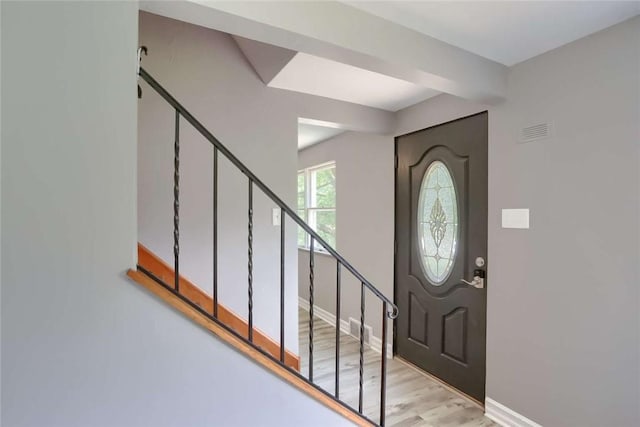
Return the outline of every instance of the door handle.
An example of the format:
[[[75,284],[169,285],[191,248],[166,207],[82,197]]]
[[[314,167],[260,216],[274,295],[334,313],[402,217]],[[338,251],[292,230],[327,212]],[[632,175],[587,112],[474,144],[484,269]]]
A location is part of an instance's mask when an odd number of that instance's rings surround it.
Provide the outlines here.
[[[475,270],[474,271],[474,276],[472,281],[468,281],[463,278],[460,280],[464,283],[474,287],[478,289],[483,289],[484,287],[484,277],[485,275],[483,270],[477,269]]]

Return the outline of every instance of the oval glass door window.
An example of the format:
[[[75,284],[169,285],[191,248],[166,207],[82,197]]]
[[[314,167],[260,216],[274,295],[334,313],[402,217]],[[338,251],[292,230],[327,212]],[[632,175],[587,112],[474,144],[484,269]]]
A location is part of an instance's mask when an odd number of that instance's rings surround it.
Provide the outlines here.
[[[433,285],[438,286],[442,285],[451,273],[457,253],[459,218],[456,191],[452,176],[448,168],[443,162],[436,160],[429,165],[422,181],[418,203],[417,226],[422,268],[427,278]]]

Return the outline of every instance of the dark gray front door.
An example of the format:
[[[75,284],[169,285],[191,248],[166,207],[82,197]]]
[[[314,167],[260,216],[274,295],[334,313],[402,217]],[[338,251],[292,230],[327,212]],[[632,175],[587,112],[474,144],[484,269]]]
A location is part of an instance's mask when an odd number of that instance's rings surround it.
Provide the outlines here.
[[[487,256],[487,159],[488,115],[484,112],[396,138],[397,167],[396,174],[396,229],[395,298],[400,311],[396,324],[396,354],[483,403],[485,394],[486,279],[484,279]]]

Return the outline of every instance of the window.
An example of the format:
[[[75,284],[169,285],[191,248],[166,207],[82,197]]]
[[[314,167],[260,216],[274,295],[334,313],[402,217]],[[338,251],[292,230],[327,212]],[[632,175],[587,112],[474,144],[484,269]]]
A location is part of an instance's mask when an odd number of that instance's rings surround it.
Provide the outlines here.
[[[297,213],[303,219],[333,248],[336,244],[336,191],[335,162],[329,163],[298,171],[298,184]],[[310,248],[310,236],[299,226],[298,231],[298,247]],[[315,249],[323,250],[321,246],[315,245]]]
[[[447,167],[443,162],[436,160],[430,164],[424,176],[421,187],[418,205],[418,238],[421,256],[422,267],[429,281],[435,286],[440,286],[445,282],[452,270],[457,252],[458,228],[458,211],[456,191],[452,175]]]

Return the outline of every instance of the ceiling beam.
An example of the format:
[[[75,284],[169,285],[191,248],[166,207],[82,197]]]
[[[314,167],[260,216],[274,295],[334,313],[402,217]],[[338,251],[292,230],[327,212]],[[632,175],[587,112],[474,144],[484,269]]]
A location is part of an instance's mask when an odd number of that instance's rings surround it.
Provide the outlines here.
[[[318,96],[278,89],[272,89],[282,91],[282,96],[290,96],[290,103],[295,106],[299,118],[304,123],[313,125],[360,132],[387,135],[393,134],[396,127],[396,113],[366,106]]]
[[[228,1],[212,2],[196,0],[170,2],[142,0],[139,5],[142,10],[225,32],[291,50],[304,52],[401,79],[464,98],[484,103],[491,103],[505,99],[507,68],[503,65],[339,2],[262,2]]]

